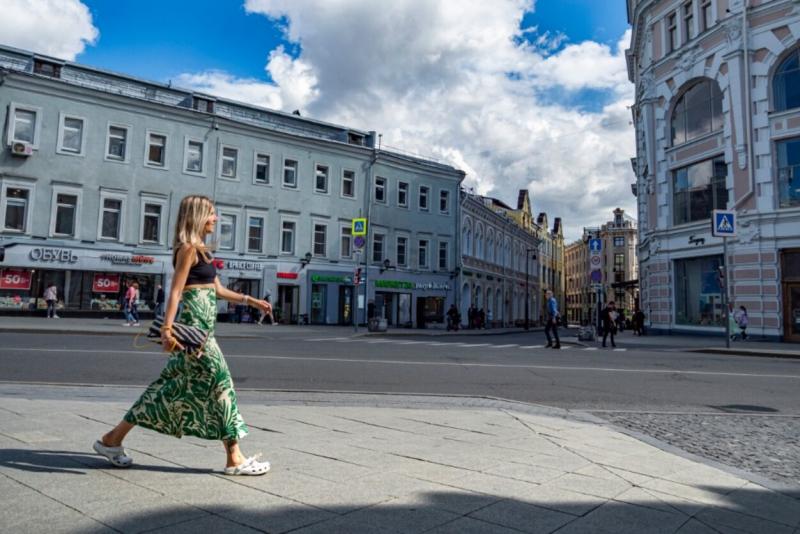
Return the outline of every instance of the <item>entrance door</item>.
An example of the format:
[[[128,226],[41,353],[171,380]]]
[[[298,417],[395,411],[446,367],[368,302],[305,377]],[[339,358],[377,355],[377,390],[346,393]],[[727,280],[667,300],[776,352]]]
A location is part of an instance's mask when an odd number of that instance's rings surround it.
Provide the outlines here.
[[[311,303],[311,324],[326,324],[327,302],[327,284],[312,284]]]
[[[291,285],[278,285],[278,306],[280,309],[279,322],[282,324],[289,324],[296,323],[299,300],[299,287]]]
[[[784,286],[784,337],[786,341],[796,342],[800,342],[800,283],[786,283]]]
[[[339,291],[339,304],[338,321],[340,325],[352,325],[353,323],[354,312],[353,293],[353,286],[340,286]]]

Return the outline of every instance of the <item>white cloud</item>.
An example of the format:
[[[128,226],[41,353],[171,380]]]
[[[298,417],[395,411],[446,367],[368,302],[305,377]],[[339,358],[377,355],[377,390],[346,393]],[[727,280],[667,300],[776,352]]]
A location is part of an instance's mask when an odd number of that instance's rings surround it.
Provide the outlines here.
[[[78,0],[3,0],[0,21],[0,43],[45,54],[68,60],[74,60],[87,46],[95,43],[99,35],[97,28],[93,25],[92,17],[88,7]]]
[[[300,47],[302,53],[294,60],[281,47],[270,54],[266,68],[273,83],[237,79],[220,72],[185,75],[181,82],[215,93],[287,111],[300,108],[313,117],[381,132],[385,146],[394,146],[445,160],[469,173],[465,185],[514,204],[519,188],[530,187],[535,210],[562,217],[569,238],[577,237],[582,227],[606,222],[617,205],[634,215],[635,204],[628,185],[633,180],[628,159],[634,154],[634,138],[627,106],[633,102],[633,88],[627,81],[624,52],[629,33],[615,47],[593,42],[570,44],[553,53],[563,42],[561,35],[523,36],[519,26],[525,12],[533,9],[532,0],[459,1],[395,0],[389,3],[364,0],[245,0],[245,10],[285,22],[286,38]],[[587,111],[552,103],[552,92],[572,92],[586,89],[605,91],[612,101],[600,111]]]

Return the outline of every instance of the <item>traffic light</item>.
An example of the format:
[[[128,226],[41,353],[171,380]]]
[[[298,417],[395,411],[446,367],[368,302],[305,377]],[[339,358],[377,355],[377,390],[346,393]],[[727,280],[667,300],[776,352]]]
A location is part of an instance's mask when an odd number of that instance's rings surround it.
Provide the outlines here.
[[[354,285],[360,285],[361,275],[361,269],[360,267],[356,269],[354,277]]]

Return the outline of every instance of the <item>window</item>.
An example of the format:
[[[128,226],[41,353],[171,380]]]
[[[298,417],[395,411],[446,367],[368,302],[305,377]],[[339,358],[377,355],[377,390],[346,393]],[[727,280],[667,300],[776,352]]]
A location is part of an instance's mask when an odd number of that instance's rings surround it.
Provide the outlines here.
[[[210,100],[197,97],[193,97],[193,109],[203,112],[208,113],[214,113],[214,102]]]
[[[340,245],[340,257],[344,259],[352,257],[352,228],[349,226],[341,226]]]
[[[352,171],[344,170],[342,175],[341,194],[344,197],[354,198],[355,194],[355,173]]]
[[[624,272],[625,266],[625,253],[614,253],[614,270],[618,272]]]
[[[167,139],[165,135],[153,133],[148,133],[146,147],[146,164],[150,166],[166,168],[166,145]]]
[[[676,323],[684,325],[711,326],[724,326],[723,316],[722,295],[719,277],[719,268],[722,264],[722,255],[675,261],[676,295]]]
[[[314,191],[320,193],[328,193],[329,171],[329,166],[321,165],[317,164],[315,171],[315,178]]]
[[[284,160],[283,179],[283,186],[289,188],[297,188],[297,176],[298,162],[290,159]]]
[[[265,227],[264,217],[254,216],[248,216],[248,240],[247,251],[253,253],[263,253],[264,231],[264,225]]]
[[[318,223],[314,224],[313,243],[313,255],[317,257],[325,257],[327,254],[327,246],[326,242],[327,226],[324,224]]]
[[[667,51],[672,52],[678,48],[677,14],[672,12],[667,18]]]
[[[439,247],[438,268],[445,271],[449,269],[449,246],[448,242],[439,242]]]
[[[673,171],[674,194],[673,203],[674,224],[678,225],[710,218],[712,209],[726,209],[728,197],[726,185],[727,166],[722,155],[711,160],[708,160]]]
[[[31,189],[12,186],[6,186],[4,190],[4,222],[3,229],[22,232],[26,232],[31,198]]]
[[[120,240],[121,231],[123,199],[119,198],[105,198],[101,196],[102,203],[100,231],[100,239]]]
[[[614,247],[624,247],[625,245],[625,237],[623,236],[615,236],[613,242]]]
[[[383,234],[375,233],[373,235],[372,258],[373,262],[378,263],[382,262],[384,258],[384,245],[385,237]]]
[[[75,234],[77,218],[77,214],[78,196],[74,194],[56,193],[56,207],[55,222],[53,231],[54,235],[67,236],[73,237]]]
[[[160,241],[161,220],[162,210],[162,205],[158,203],[153,203],[145,202],[144,207],[142,229],[142,242],[159,243]]]
[[[796,108],[800,108],[800,48],[796,48],[792,53],[781,62],[776,71],[773,80],[773,91],[774,107],[775,111],[783,111]]]
[[[419,191],[419,210],[429,210],[428,200],[430,188],[426,186],[420,186]]]
[[[61,65],[47,61],[39,59],[35,59],[33,72],[36,74],[57,78],[60,78],[61,70]]]
[[[716,82],[711,80],[703,80],[690,87],[678,100],[672,115],[671,126],[672,142],[673,146],[684,143],[708,133],[722,129],[723,124],[722,107],[722,94]]]
[[[223,177],[235,179],[237,177],[238,157],[238,149],[231,147],[223,147],[222,148],[221,160],[220,175]]]
[[[401,266],[407,266],[407,250],[408,238],[406,237],[398,236],[396,246],[396,265]]]
[[[236,247],[236,220],[237,218],[235,214],[221,213],[219,219],[219,248],[223,250],[234,250]]]
[[[701,0],[701,5],[700,9],[702,21],[702,31],[708,30],[713,26],[712,0]]]
[[[41,110],[39,108],[17,104],[11,104],[9,114],[10,124],[7,133],[7,143],[10,145],[15,142],[21,142],[29,144],[38,149],[41,115]]]
[[[294,238],[296,226],[296,223],[292,221],[283,221],[281,229],[281,254],[294,254]]]
[[[418,262],[419,268],[428,268],[428,255],[429,241],[420,239],[418,245]]]
[[[127,150],[128,128],[123,126],[109,125],[108,132],[106,155],[106,159],[117,161],[127,161]]]
[[[375,202],[382,203],[386,203],[386,179],[382,177],[376,177],[375,180],[374,198]]]
[[[408,207],[408,191],[409,185],[405,182],[398,182],[398,191],[397,202],[399,207]]]
[[[271,159],[269,155],[256,153],[255,158],[254,183],[264,185],[268,185],[270,182],[270,167]]]
[[[57,152],[66,154],[79,155],[83,154],[83,142],[84,120],[80,118],[76,117],[61,115],[59,138]]]
[[[204,142],[197,140],[187,139],[186,143],[184,159],[185,163],[185,171],[189,173],[194,173],[199,174],[203,173],[204,159]]]
[[[449,191],[443,189],[440,193],[440,202],[439,211],[442,213],[449,213]]]
[[[683,17],[683,28],[685,40],[689,40],[695,37],[694,26],[694,22],[693,1],[689,0],[682,5]]]
[[[797,137],[776,143],[777,153],[779,205],[780,208],[794,207],[800,206],[800,137]]]

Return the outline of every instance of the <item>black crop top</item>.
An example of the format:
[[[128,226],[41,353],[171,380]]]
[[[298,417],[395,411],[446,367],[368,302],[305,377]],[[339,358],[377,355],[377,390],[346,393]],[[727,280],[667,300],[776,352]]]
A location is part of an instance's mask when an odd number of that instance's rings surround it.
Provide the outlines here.
[[[217,272],[213,260],[206,262],[203,253],[198,252],[197,255],[198,262],[190,268],[185,284],[186,285],[197,285],[214,283]]]

